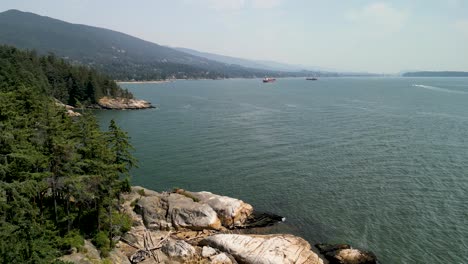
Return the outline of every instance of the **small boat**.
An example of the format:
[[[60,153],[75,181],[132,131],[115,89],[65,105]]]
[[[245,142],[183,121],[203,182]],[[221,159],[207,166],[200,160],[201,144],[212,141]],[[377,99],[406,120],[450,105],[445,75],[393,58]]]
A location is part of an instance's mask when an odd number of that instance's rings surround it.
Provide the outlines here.
[[[274,78],[269,78],[267,77],[263,79],[263,83],[269,83],[274,82],[277,80]]]
[[[314,81],[319,79],[316,79],[318,78],[313,77],[309,77],[305,79],[308,80]]]

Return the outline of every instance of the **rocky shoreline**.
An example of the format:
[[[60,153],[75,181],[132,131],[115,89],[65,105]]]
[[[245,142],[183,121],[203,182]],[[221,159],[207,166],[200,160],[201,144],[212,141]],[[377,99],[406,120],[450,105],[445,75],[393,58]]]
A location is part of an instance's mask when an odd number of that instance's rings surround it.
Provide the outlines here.
[[[144,109],[155,108],[149,101],[135,99],[117,98],[104,97],[99,99],[98,103],[94,105],[92,105],[88,108],[100,109],[115,110],[135,110]]]
[[[144,100],[132,99],[116,98],[104,97],[99,99],[98,103],[87,106],[87,108],[92,109],[117,110],[135,110],[157,108],[149,102]],[[63,107],[66,114],[72,117],[77,117],[82,115],[75,111],[75,107],[65,104],[56,99],[55,100],[55,104],[60,107]]]
[[[74,263],[101,263],[106,262],[127,264],[140,263],[144,264],[159,263],[211,263],[226,264],[243,263],[250,264],[292,263],[311,264],[340,263],[345,264],[378,263],[373,253],[359,251],[347,245],[319,245],[315,248],[302,238],[288,234],[271,234],[263,235],[243,234],[236,231],[245,228],[267,226],[275,223],[282,219],[279,215],[255,213],[252,206],[240,200],[207,192],[191,192],[179,189],[172,192],[164,192],[160,193],[140,187],[132,187],[131,192],[123,195],[120,210],[130,216],[133,222],[131,229],[121,237],[115,237],[116,247],[105,260],[101,259],[98,250],[87,240],[83,252],[75,250],[72,254],[63,256],[62,260]]]
[[[167,83],[175,81],[173,80],[156,80],[138,81],[118,81],[117,79],[116,83],[119,84],[154,84]]]

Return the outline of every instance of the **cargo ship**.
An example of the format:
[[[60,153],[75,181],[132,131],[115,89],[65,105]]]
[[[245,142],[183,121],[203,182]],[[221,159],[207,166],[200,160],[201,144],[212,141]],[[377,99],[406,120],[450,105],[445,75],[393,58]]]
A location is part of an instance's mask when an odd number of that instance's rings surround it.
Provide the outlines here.
[[[313,80],[311,81],[319,80],[317,78],[313,77],[309,77],[305,79],[308,80]]]
[[[263,79],[263,83],[271,83],[276,81],[276,79],[274,78],[269,78],[267,77]]]

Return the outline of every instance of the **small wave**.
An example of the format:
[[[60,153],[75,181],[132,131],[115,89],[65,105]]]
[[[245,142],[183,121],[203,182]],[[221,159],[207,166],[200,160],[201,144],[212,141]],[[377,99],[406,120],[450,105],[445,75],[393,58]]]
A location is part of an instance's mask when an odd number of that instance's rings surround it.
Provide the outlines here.
[[[417,87],[427,89],[429,90],[442,92],[458,94],[468,94],[468,92],[455,90],[452,90],[444,88],[432,86],[417,84],[413,84],[413,87]]]
[[[426,116],[438,117],[443,118],[449,118],[459,120],[467,120],[468,118],[468,117],[463,116],[459,115],[448,114],[444,113],[430,112],[426,112],[422,111],[424,112],[418,112],[415,114]]]
[[[191,98],[199,100],[210,100],[208,98],[199,96],[190,96]]]

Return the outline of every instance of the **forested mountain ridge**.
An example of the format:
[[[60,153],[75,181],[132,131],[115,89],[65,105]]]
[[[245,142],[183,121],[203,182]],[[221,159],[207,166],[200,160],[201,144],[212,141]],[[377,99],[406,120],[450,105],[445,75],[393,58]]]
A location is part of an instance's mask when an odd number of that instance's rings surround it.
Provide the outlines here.
[[[118,210],[118,198],[121,192],[129,189],[129,171],[136,163],[130,153],[131,149],[128,136],[112,121],[107,132],[101,131],[98,123],[92,114],[86,111],[78,118],[73,118],[67,115],[63,106],[59,106],[52,97],[60,98],[65,102],[78,102],[77,98],[84,102],[91,102],[104,93],[118,95],[123,92],[114,82],[86,67],[74,66],[52,56],[39,57],[33,51],[23,51],[10,47],[0,46],[0,263],[64,263],[56,259],[74,248],[80,250],[84,244],[84,238],[92,239],[93,243],[100,249],[101,255],[106,256],[114,245],[112,238],[120,235],[129,230],[132,223],[130,218]]]
[[[122,33],[106,29],[83,25],[69,23],[55,19],[30,13],[13,10],[0,13],[0,44],[12,45],[19,48],[36,50],[41,54],[54,53],[58,56],[66,58],[73,62],[91,66],[105,73],[118,80],[150,80],[172,78],[214,78],[235,77],[294,76],[294,73],[290,73],[249,68],[227,64],[192,55],[153,43]]]
[[[0,46],[0,90],[5,91],[15,91],[20,87],[34,87],[40,92],[57,99],[64,103],[75,106],[79,103],[86,105],[92,104],[96,104],[99,99],[104,96],[116,97],[133,98],[132,94],[127,91],[122,89],[112,80],[108,77],[99,73],[95,70],[85,66],[74,66],[52,54],[45,56],[38,56],[35,51],[23,51],[13,47],[5,46]]]

